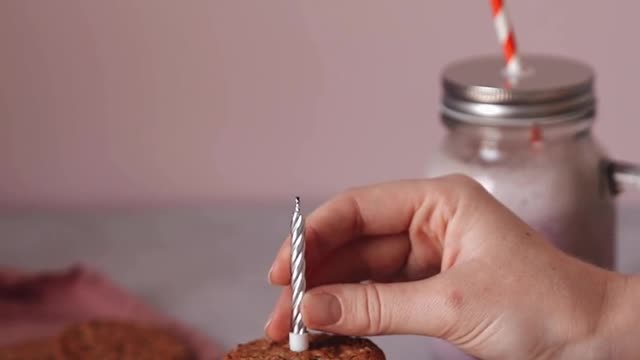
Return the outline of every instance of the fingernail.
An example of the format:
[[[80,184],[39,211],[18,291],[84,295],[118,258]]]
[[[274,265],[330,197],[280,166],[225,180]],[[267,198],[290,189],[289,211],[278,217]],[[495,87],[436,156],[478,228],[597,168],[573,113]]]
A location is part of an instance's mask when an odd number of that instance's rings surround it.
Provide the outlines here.
[[[264,331],[266,332],[270,324],[271,324],[273,315],[270,315],[264,327]]]
[[[268,272],[267,280],[269,285],[272,285],[273,284],[272,279],[272,274],[274,265],[272,265]]]
[[[334,324],[340,320],[342,313],[341,305],[339,299],[334,295],[327,293],[316,293],[308,294],[304,297],[303,304],[306,310],[305,313],[307,317],[306,320],[308,324],[319,326],[326,326]]]

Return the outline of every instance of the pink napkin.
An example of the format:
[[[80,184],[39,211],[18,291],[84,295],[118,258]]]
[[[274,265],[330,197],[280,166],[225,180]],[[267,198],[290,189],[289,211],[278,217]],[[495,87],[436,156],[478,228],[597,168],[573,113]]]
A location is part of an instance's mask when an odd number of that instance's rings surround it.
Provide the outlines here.
[[[53,272],[31,273],[0,267],[0,346],[26,340],[55,335],[65,326],[74,323],[96,319],[128,320],[149,324],[155,324],[166,327],[187,341],[198,352],[200,359],[214,359],[217,354],[216,348],[208,338],[159,313],[133,296],[117,286],[107,278],[99,273],[82,266],[75,266],[66,270]]]

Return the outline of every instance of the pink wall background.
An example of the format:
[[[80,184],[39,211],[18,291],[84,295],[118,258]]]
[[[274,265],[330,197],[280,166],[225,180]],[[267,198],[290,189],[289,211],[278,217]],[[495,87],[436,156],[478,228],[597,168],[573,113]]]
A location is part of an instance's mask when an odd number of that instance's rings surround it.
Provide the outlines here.
[[[0,202],[3,206],[118,204],[240,197],[265,199],[290,196],[293,192],[316,198],[352,185],[394,178],[420,176],[425,160],[443,133],[437,114],[439,70],[449,61],[469,55],[498,51],[487,1],[362,0],[340,1],[258,0],[168,1],[91,1],[79,0],[35,1],[0,1]],[[597,68],[601,115],[596,131],[603,144],[617,157],[640,162],[638,139],[640,131],[636,94],[640,80],[640,47],[637,43],[639,2],[625,1],[610,7],[599,1],[510,0],[519,40],[524,50],[569,55],[588,61]]]

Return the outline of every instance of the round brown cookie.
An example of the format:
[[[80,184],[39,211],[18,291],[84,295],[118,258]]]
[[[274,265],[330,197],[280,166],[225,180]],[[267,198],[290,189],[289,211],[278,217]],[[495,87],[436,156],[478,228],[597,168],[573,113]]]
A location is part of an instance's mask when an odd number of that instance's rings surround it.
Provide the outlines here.
[[[289,350],[288,343],[282,343],[271,341],[267,339],[261,339],[237,346],[234,350],[225,355],[224,360],[386,360],[385,356],[381,349],[377,347],[374,343],[367,339],[321,334],[316,335],[310,335],[310,346],[309,350],[302,352],[293,352]]]
[[[5,347],[0,349],[0,360],[65,360],[66,358],[60,348],[59,343],[55,341],[52,337],[51,339],[40,340],[25,342]]]
[[[67,359],[90,360],[96,359],[141,360],[189,360],[196,359],[195,355],[189,347],[169,332],[163,329],[126,322],[108,321],[93,321],[69,327],[59,336],[60,345]]]

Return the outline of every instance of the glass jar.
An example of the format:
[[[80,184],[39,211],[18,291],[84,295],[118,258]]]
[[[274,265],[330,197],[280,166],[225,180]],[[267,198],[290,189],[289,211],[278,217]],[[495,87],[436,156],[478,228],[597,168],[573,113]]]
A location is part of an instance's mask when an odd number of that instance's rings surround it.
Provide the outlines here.
[[[530,55],[525,57],[527,68],[519,78],[507,78],[503,72],[503,59],[497,56],[476,57],[452,64],[444,70],[442,79],[444,92],[441,114],[448,131],[444,140],[427,165],[426,176],[431,177],[454,173],[465,174],[474,178],[499,200],[559,248],[586,261],[605,268],[613,268],[615,264],[615,216],[614,197],[621,189],[640,186],[640,169],[632,165],[618,163],[610,160],[595,140],[591,130],[595,119],[594,72],[586,65],[569,59],[550,56]],[[441,344],[436,351],[444,359],[467,359]]]
[[[449,132],[442,146],[432,159],[427,172],[431,176],[452,173],[465,173],[478,181],[499,200],[535,228],[545,234],[547,238],[560,248],[585,260],[602,267],[613,268],[614,262],[615,217],[611,191],[607,179],[603,153],[591,135],[592,120],[585,121],[551,125],[542,125],[535,131],[544,133],[544,142],[538,143],[530,141],[531,130],[526,128],[495,128],[459,123],[449,123]]]

